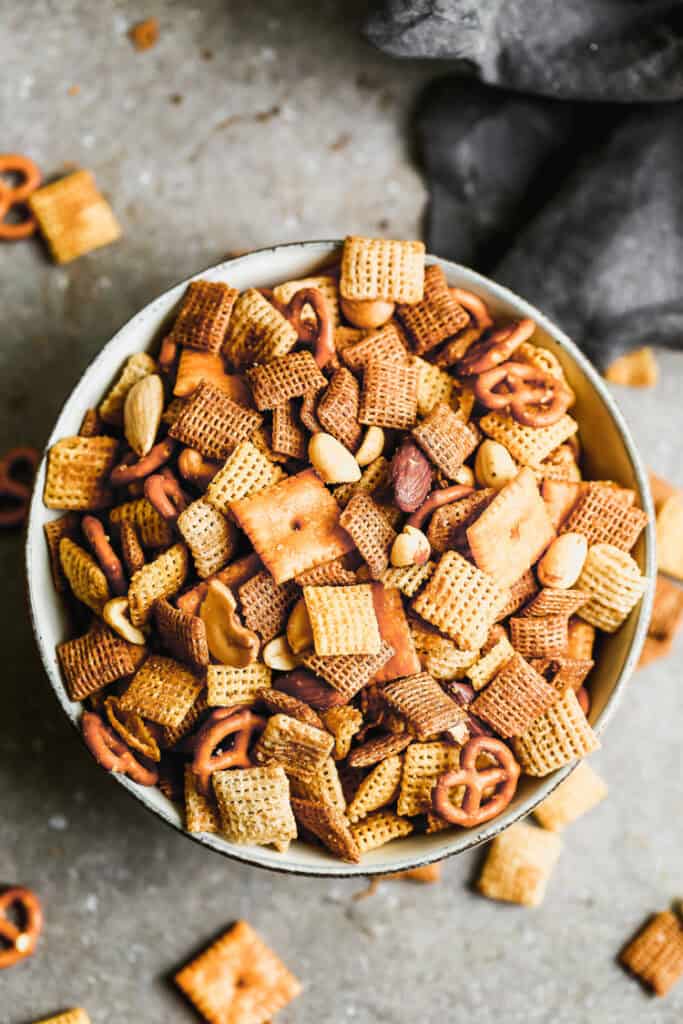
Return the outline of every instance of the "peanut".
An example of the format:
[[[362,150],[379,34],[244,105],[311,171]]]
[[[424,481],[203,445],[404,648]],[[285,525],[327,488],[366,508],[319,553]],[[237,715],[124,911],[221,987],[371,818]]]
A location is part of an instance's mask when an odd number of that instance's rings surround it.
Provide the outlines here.
[[[371,329],[377,328],[387,323],[393,315],[395,307],[394,302],[379,299],[369,300],[358,300],[346,299],[341,297],[340,307],[343,314],[350,323],[358,328]]]
[[[558,536],[549,547],[539,562],[537,568],[538,579],[544,586],[563,589],[571,588],[580,576],[586,557],[588,548],[586,536],[572,531]]]
[[[311,625],[304,599],[300,598],[295,605],[289,617],[286,627],[286,638],[291,652],[295,655],[299,654],[313,646],[313,634]]]
[[[262,659],[265,664],[272,669],[286,672],[290,671],[296,667],[298,663],[298,659],[294,656],[289,646],[286,636],[282,635],[274,638],[265,645],[262,652]]]
[[[257,659],[260,643],[257,634],[245,627],[241,622],[236,611],[236,602],[231,590],[221,581],[214,579],[209,583],[206,596],[200,607],[199,614],[205,625],[207,642],[210,653],[219,663],[243,669]]]
[[[482,487],[488,487],[499,490],[517,476],[518,468],[508,451],[503,445],[487,438],[480,446],[476,455],[474,471],[478,484]]]
[[[472,487],[475,487],[475,478],[473,470],[469,466],[463,465],[458,470],[454,478],[455,483]]]
[[[382,428],[374,425],[368,427],[362,441],[360,446],[355,454],[355,458],[360,467],[364,467],[368,465],[381,455],[384,448],[385,440],[385,435]]]
[[[318,432],[311,437],[308,448],[308,454],[309,460],[323,481],[329,484],[354,483],[361,478],[361,469],[353,454],[330,434]]]
[[[393,544],[390,557],[392,565],[396,567],[405,567],[415,565],[424,565],[428,561],[431,551],[431,546],[425,534],[419,529],[410,525],[406,525],[401,533],[396,538]]]

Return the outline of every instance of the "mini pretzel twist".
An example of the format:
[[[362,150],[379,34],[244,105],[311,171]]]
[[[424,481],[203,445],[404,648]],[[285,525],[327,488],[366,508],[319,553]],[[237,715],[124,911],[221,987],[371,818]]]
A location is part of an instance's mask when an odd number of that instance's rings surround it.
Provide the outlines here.
[[[406,522],[407,525],[420,529],[426,520],[437,508],[454,502],[473,493],[474,488],[468,485],[456,484],[446,488],[438,488],[430,492],[426,499],[418,509],[410,515]]]
[[[35,218],[29,216],[19,223],[7,223],[5,218],[10,209],[18,205],[23,205],[40,184],[42,179],[41,173],[36,164],[27,157],[17,154],[0,154],[0,174],[19,174],[23,180],[19,185],[13,187],[0,180],[0,239],[13,241],[29,237],[37,230],[37,223]]]
[[[173,339],[172,335],[168,335],[162,340],[157,360],[157,364],[159,371],[163,374],[167,374],[172,371],[178,352],[178,343]]]
[[[133,452],[129,452],[113,470],[110,475],[110,482],[115,487],[124,486],[143,479],[155,472],[171,458],[175,448],[175,442],[170,438],[166,438],[153,446],[147,454],[138,458]]]
[[[43,913],[40,901],[33,891],[24,887],[17,886],[6,889],[0,896],[0,942],[4,942],[7,948],[0,948],[0,969],[9,967],[33,954],[43,926]],[[10,919],[7,913],[11,908],[18,910],[23,921],[22,928]]]
[[[0,459],[0,502],[8,507],[0,507],[0,527],[9,528],[22,525],[26,519],[33,486],[15,479],[18,467],[28,467],[33,479],[40,457],[38,451],[31,447],[25,446],[13,448]]]
[[[197,778],[197,787],[207,797],[210,792],[210,778],[214,772],[232,767],[247,768],[252,767],[253,763],[249,755],[249,748],[254,732],[261,732],[265,727],[265,719],[242,707],[215,709],[197,734],[194,749],[194,757],[192,769]],[[235,734],[235,741],[229,750],[213,753],[228,737]]]
[[[483,330],[492,325],[492,320],[487,306],[480,296],[468,290],[452,286],[449,290],[454,299],[466,310],[479,329]]]
[[[335,355],[334,326],[331,314],[328,305],[320,289],[312,288],[302,288],[293,295],[284,311],[284,315],[294,327],[301,341],[308,343],[314,343],[314,357],[317,364],[321,369],[326,366]],[[301,318],[302,309],[307,305],[312,306],[317,319],[317,326],[313,326]]]
[[[466,742],[461,751],[459,768],[447,772],[440,776],[432,790],[432,802],[434,811],[447,822],[465,827],[475,827],[495,817],[507,807],[515,793],[520,773],[520,767],[509,748],[498,738],[486,736],[478,736]],[[481,770],[476,767],[477,758],[484,753],[492,755],[500,767]],[[457,786],[465,786],[465,791],[461,806],[454,805],[449,792]],[[492,787],[496,788],[495,793],[484,802],[484,792]]]
[[[529,339],[535,330],[535,322],[528,318],[497,329],[487,337],[475,343],[458,362],[457,367],[459,373],[465,376],[480,374],[492,369],[504,362],[511,356],[521,343]]]
[[[100,520],[91,515],[85,515],[81,522],[82,531],[102,570],[114,594],[121,597],[127,593],[128,585],[121,561],[114,550]]]
[[[86,745],[97,762],[108,771],[127,775],[131,780],[143,786],[155,786],[158,781],[158,771],[154,768],[149,768],[138,761],[130,749],[104,721],[96,713],[85,711],[82,716],[81,723],[82,734]]]
[[[164,467],[161,473],[150,475],[144,482],[144,494],[147,499],[161,516],[168,522],[174,523],[182,511],[186,508],[188,503],[187,498],[178,481],[168,468]]]
[[[486,407],[493,410],[509,409],[513,417],[521,424],[536,428],[553,425],[566,412],[573,400],[572,391],[559,379],[535,366],[509,361],[479,374],[473,388],[476,398]]]

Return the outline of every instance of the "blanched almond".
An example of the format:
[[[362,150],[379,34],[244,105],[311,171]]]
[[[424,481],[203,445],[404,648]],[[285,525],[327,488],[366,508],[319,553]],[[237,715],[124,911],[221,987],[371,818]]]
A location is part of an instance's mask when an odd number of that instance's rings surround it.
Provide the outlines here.
[[[154,445],[163,412],[164,402],[163,386],[160,376],[151,373],[135,384],[129,391],[124,404],[124,434],[131,448],[139,456],[145,456]]]

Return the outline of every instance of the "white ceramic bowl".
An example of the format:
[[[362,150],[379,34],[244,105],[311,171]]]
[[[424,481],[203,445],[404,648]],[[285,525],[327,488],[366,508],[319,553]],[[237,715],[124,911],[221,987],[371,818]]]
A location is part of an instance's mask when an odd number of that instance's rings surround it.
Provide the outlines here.
[[[623,419],[601,378],[574,344],[540,312],[503,287],[460,265],[429,257],[443,268],[450,284],[471,289],[482,296],[494,312],[515,318],[532,317],[539,327],[535,339],[558,355],[578,399],[573,412],[580,424],[586,475],[612,480],[637,490],[642,507],[652,517],[652,507],[646,473]],[[268,847],[237,846],[216,835],[192,835],[197,841],[229,857],[258,866],[291,873],[348,877],[404,870],[459,853],[485,841],[531,811],[570,772],[570,766],[540,780],[524,778],[514,799],[504,814],[479,829],[449,831],[400,839],[366,855],[359,866],[339,862],[323,850],[296,841],[284,855]],[[48,441],[48,448],[62,437],[77,433],[85,409],[96,406],[128,357],[158,341],[163,327],[173,314],[186,287],[187,280],[158,297],[127,323],[94,359],[67,400]],[[80,706],[69,699],[62,681],[56,655],[57,644],[67,638],[65,617],[51,578],[42,525],[57,514],[46,509],[42,502],[46,458],[42,458],[29,517],[26,556],[28,587],[33,627],[47,675],[65,714],[77,728]],[[592,708],[590,718],[596,732],[603,733],[637,661],[649,620],[655,566],[653,530],[649,526],[640,538],[634,554],[650,582],[642,600],[618,633],[602,641],[596,666],[591,677]],[[227,282],[238,288],[270,286],[285,280],[305,276],[331,261],[340,251],[340,242],[302,242],[258,251],[214,266],[197,277]],[[119,774],[115,779],[160,818],[182,832],[182,820],[177,808],[158,790],[140,787]]]

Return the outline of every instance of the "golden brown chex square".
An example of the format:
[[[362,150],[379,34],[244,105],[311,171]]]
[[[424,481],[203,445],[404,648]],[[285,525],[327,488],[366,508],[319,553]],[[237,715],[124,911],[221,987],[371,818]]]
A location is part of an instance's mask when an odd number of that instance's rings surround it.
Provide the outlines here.
[[[354,823],[363,819],[370,813],[394,802],[398,794],[403,770],[403,763],[400,755],[393,755],[380,762],[361,781],[355,791],[346,811],[347,817],[350,822]]]
[[[467,528],[467,539],[477,566],[494,577],[500,586],[510,586],[522,576],[538,559],[555,537],[555,531],[550,520],[533,473],[529,468],[523,468],[514,479],[504,486],[493,500],[472,525]]]
[[[459,679],[464,676],[466,671],[477,662],[480,653],[478,648],[460,649],[449,637],[443,636],[435,628],[411,618],[410,625],[413,641],[423,669],[436,679],[445,680]]]
[[[78,540],[80,533],[80,518],[75,512],[71,512],[44,523],[43,528],[48,549],[52,579],[56,590],[61,593],[67,590],[67,581],[63,571],[59,554],[59,546],[62,538],[67,537],[74,542]]]
[[[144,547],[155,548],[168,547],[173,541],[173,530],[170,524],[161,516],[153,505],[146,498],[142,497],[116,506],[109,511],[109,519],[112,526],[117,527],[124,523],[130,523],[135,529],[139,537],[140,542]]]
[[[594,661],[590,659],[577,659],[566,657],[563,657],[540,663],[534,665],[554,687],[562,693],[568,688],[576,691],[583,685],[584,681],[594,666]],[[540,665],[547,665],[546,669]]]
[[[197,572],[202,578],[210,577],[226,565],[234,555],[237,544],[237,532],[233,522],[227,518],[204,498],[199,498],[190,504],[178,517],[177,528],[190,549]]]
[[[477,437],[473,430],[459,418],[457,414],[445,403],[437,403],[427,417],[412,430],[412,435],[430,460],[450,479],[454,479],[458,471],[477,445]]]
[[[285,475],[282,469],[273,463],[250,441],[242,441],[234,450],[209,484],[204,495],[205,500],[224,516],[228,516],[230,502],[262,490],[282,479]]]
[[[511,642],[516,651],[526,658],[550,658],[559,657],[566,653],[568,642],[568,633],[567,618],[561,615],[549,615],[542,617],[512,617],[509,621]]]
[[[391,567],[383,574],[381,582],[388,589],[397,589],[407,597],[414,597],[432,574],[436,566],[434,562],[430,560],[422,566],[415,565],[402,568]]]
[[[296,838],[297,830],[290,804],[290,792],[288,779],[283,767],[278,764],[244,769],[233,769],[213,773],[212,780],[221,819],[221,830],[229,841],[241,844],[274,845],[282,852],[286,851],[291,839]]]
[[[337,765],[330,756],[325,761],[319,771],[309,779],[305,780],[293,776],[290,780],[291,795],[297,798],[329,805],[344,813],[346,802]]]
[[[412,734],[407,731],[400,733],[388,733],[374,737],[353,748],[347,759],[347,765],[353,768],[363,768],[375,765],[394,755],[399,754],[407,748],[413,740]]]
[[[175,544],[134,574],[130,582],[128,594],[131,621],[136,626],[141,626],[147,623],[152,613],[154,604],[157,599],[170,597],[179,591],[186,577],[189,566],[189,558],[185,544]]]
[[[203,832],[208,833],[218,833],[220,826],[219,815],[213,794],[207,797],[197,789],[197,778],[190,764],[185,764],[184,781],[185,827],[188,832],[195,833]]]
[[[261,415],[236,403],[221,390],[211,383],[203,381],[193,393],[170,428],[169,435],[183,444],[200,451],[206,458],[220,461],[225,459],[241,441],[247,440],[262,422]]]
[[[627,553],[609,544],[597,544],[590,547],[580,576],[576,586],[588,594],[588,601],[577,611],[580,617],[598,628],[610,633],[615,632],[626,619],[641,597],[646,585],[646,578],[642,576],[635,560]]]
[[[304,701],[282,690],[269,687],[258,692],[258,702],[264,705],[272,715],[280,714],[287,715],[313,727],[319,730],[325,730],[326,726],[317,711],[310,705]]]
[[[305,587],[303,592],[314,638],[315,653],[321,656],[338,655],[364,655],[379,654],[381,641],[372,595],[372,587],[366,583],[347,587]]]
[[[121,230],[111,208],[96,186],[94,176],[88,171],[82,169],[34,191],[28,200],[28,204],[37,221],[55,262],[61,264],[69,262],[91,251],[116,241],[121,235]]]
[[[450,291],[443,271],[439,266],[433,265],[426,268],[424,276],[424,295],[420,302],[409,304],[398,304],[396,314],[411,339],[416,353],[421,354],[434,348],[462,330],[469,324],[470,317],[466,310],[458,303]]]
[[[472,565],[456,552],[448,550],[440,559],[434,572],[423,589],[413,601],[413,608],[416,613],[453,639],[457,645],[463,649],[479,648],[484,642],[504,603],[508,600],[509,593],[494,577]]]
[[[357,373],[364,370],[371,359],[381,359],[388,362],[395,362],[401,365],[406,365],[410,360],[410,356],[407,350],[405,336],[395,321],[390,321],[381,328],[368,332],[358,339],[344,348],[340,354],[342,360],[347,368]]]
[[[356,451],[361,439],[362,429],[358,421],[360,390],[358,382],[352,373],[343,366],[334,371],[329,383],[318,400],[316,414],[322,428],[352,452]]]
[[[295,577],[295,582],[301,587],[309,585],[313,586],[328,585],[347,585],[357,582],[356,573],[345,567],[343,558],[338,558],[305,571]]]
[[[489,846],[489,852],[477,884],[479,891],[488,898],[534,907],[542,904],[548,882],[561,853],[561,840],[557,835],[522,822],[517,822],[498,835]]]
[[[231,314],[239,292],[225,283],[200,279],[190,282],[184,295],[170,334],[171,339],[177,344],[200,351],[218,354],[224,342]]]
[[[315,472],[310,469],[284,480],[262,491],[230,503],[230,510],[240,528],[244,530],[256,551],[276,582],[282,583],[313,567],[339,557],[354,549],[353,541],[339,524],[340,507]]]
[[[371,359],[365,366],[358,421],[363,424],[396,429],[410,429],[417,419],[417,369],[411,365],[403,365],[379,359]]]
[[[331,685],[346,701],[350,700],[372,680],[377,672],[392,658],[393,649],[382,640],[379,652],[371,655],[344,655],[320,656],[313,652],[306,652],[301,656],[304,665]]]
[[[277,357],[287,354],[297,344],[298,335],[291,323],[258,290],[251,288],[241,293],[234,306],[223,351],[229,361],[237,367],[255,363],[265,363]]]
[[[466,530],[490,504],[498,493],[492,488],[484,488],[451,503],[436,509],[430,519],[427,531],[427,536],[433,549],[442,553],[450,549],[465,553],[468,549]]]
[[[334,743],[334,737],[327,732],[285,714],[275,714],[268,719],[266,726],[254,749],[253,755],[256,763],[263,765],[281,764],[287,774],[306,780],[317,774],[332,750]]]
[[[360,554],[367,565],[372,578],[380,579],[389,566],[389,554],[396,535],[379,506],[374,501],[371,496],[362,491],[353,496],[340,516],[340,524],[352,538]]]
[[[291,803],[295,818],[299,826],[316,837],[338,858],[344,861],[355,863],[360,862],[360,851],[344,813],[328,803],[316,802],[292,798]]]
[[[156,600],[154,614],[158,635],[162,645],[171,655],[195,668],[199,669],[209,664],[209,654],[204,621],[197,615],[190,615],[173,606],[165,599]]]
[[[620,958],[621,963],[658,996],[665,996],[683,975],[683,926],[679,917],[671,911],[662,911],[652,916],[646,925],[621,953]]]
[[[340,283],[340,292],[343,298],[355,300],[382,299],[389,301],[411,303],[421,301],[424,291],[424,258],[425,248],[423,242],[367,238],[359,236],[348,236],[345,240],[343,250]]]
[[[299,460],[305,460],[307,455],[307,434],[300,421],[298,411],[293,400],[273,408],[272,419],[272,445],[275,452]]]
[[[535,575],[532,569],[529,569],[516,581],[509,588],[510,597],[498,614],[497,621],[499,622],[520,609],[529,599],[534,597],[539,590]]]
[[[501,629],[501,634],[497,636],[491,646],[486,650],[482,649],[481,656],[475,663],[465,669],[465,673],[469,678],[475,690],[479,690],[486,686],[514,654],[514,650],[505,631]],[[494,626],[492,631],[498,628]]]
[[[145,554],[139,539],[138,533],[134,525],[130,522],[124,520],[119,525],[119,539],[123,564],[129,578],[145,565]]]
[[[243,619],[247,628],[259,633],[264,643],[283,633],[290,611],[300,595],[298,587],[291,581],[278,585],[268,571],[261,571],[238,588],[239,597]]]
[[[382,846],[394,839],[406,836],[413,831],[414,825],[409,819],[399,816],[391,810],[379,810],[371,813],[350,828],[361,854],[365,853]]]
[[[133,673],[138,662],[132,650],[133,646],[121,638],[97,619],[85,635],[62,643],[57,646],[57,655],[64,678],[68,695],[72,701],[82,700],[87,696],[102,689],[109,684]]]
[[[534,669],[530,666],[520,654],[515,654],[468,707],[473,714],[485,720],[503,739],[524,733],[540,715],[561,698],[558,692]]]
[[[534,816],[543,828],[552,831],[561,831],[566,825],[571,823],[596,806],[608,796],[608,787],[599,775],[595,772],[587,761],[583,761],[574,770],[552,793],[535,808]]]
[[[92,511],[107,507],[112,501],[112,493],[109,483],[109,477],[115,463],[118,449],[118,440],[107,436],[84,437],[77,436],[64,438],[53,445],[49,451],[43,497],[44,504],[51,509],[71,511]]]
[[[562,532],[576,532],[585,535],[589,546],[598,543],[608,543],[625,551],[630,551],[648,520],[647,514],[639,508],[626,506],[611,494],[608,488],[600,487],[595,488],[590,486],[574,507],[562,528]]]
[[[574,659],[583,660],[592,659],[596,633],[595,627],[577,617],[571,617],[568,623],[568,647],[567,656]]]
[[[175,727],[181,723],[204,687],[203,679],[194,673],[187,667],[171,658],[151,654],[136,673],[120,699],[120,708],[125,711],[135,711],[143,717],[164,726]]]
[[[185,967],[175,975],[175,982],[209,1024],[265,1024],[302,991],[301,985],[246,921],[240,921]]]
[[[490,437],[504,445],[517,463],[526,466],[538,466],[558,447],[577,432],[578,424],[572,417],[566,414],[549,427],[528,427],[501,413],[492,412],[485,415],[479,422],[481,429]]]
[[[466,720],[466,715],[462,708],[445,693],[434,679],[428,673],[423,672],[388,684],[383,688],[382,695],[387,704],[405,719],[414,735],[420,740],[425,740],[449,729]]]
[[[66,536],[60,540],[59,554],[62,570],[72,592],[77,599],[86,605],[96,614],[101,614],[103,608],[110,596],[108,581],[96,560],[83,548]]]
[[[600,745],[597,737],[590,726],[572,689],[567,689],[563,695],[529,726],[525,732],[513,740],[514,752],[524,772],[534,776],[543,776],[597,750]]]
[[[165,749],[172,748],[192,732],[208,707],[206,689],[203,689],[181,721],[178,726],[162,726],[157,730],[159,737],[159,746]]]
[[[207,669],[207,702],[209,706],[230,707],[242,705],[251,706],[257,703],[265,688],[270,686],[272,673],[270,668],[261,662],[255,662],[243,668],[236,668],[228,665],[210,664]]]
[[[279,357],[267,363],[258,365],[245,372],[250,385],[256,407],[260,411],[271,410],[291,399],[301,397],[308,392],[320,390],[326,386],[327,382],[310,351],[302,350]]]
[[[520,613],[522,617],[531,617],[562,616],[569,619],[586,602],[587,596],[584,592],[576,589],[565,589],[544,587],[524,608]]]
[[[323,713],[324,726],[334,737],[334,745],[332,757],[336,760],[344,760],[348,755],[353,737],[359,732],[363,723],[363,716],[360,710],[350,705],[343,705],[331,708]]]
[[[435,365],[415,355],[414,359],[418,369],[418,414],[426,417],[439,402],[451,404],[454,392],[458,393],[458,386],[456,381],[452,376]]]
[[[116,426],[121,426],[123,422],[123,409],[128,392],[137,382],[150,374],[155,373],[157,369],[155,360],[146,352],[138,352],[128,358],[120,374],[98,408],[99,415],[106,423]]]
[[[428,813],[432,807],[432,790],[440,775],[459,766],[460,756],[460,748],[455,744],[439,741],[423,743],[411,743],[404,753],[403,770],[397,808],[397,813],[411,817]]]

